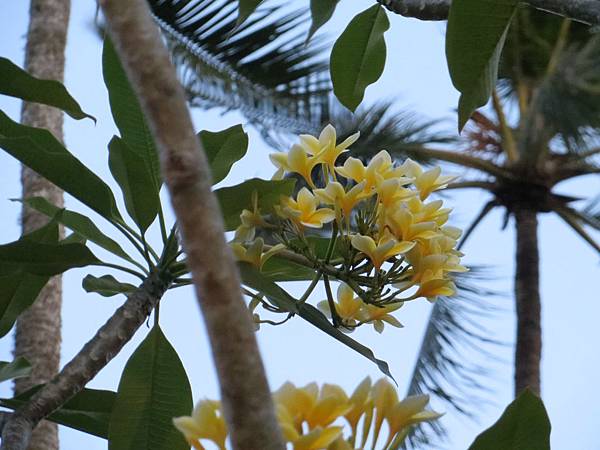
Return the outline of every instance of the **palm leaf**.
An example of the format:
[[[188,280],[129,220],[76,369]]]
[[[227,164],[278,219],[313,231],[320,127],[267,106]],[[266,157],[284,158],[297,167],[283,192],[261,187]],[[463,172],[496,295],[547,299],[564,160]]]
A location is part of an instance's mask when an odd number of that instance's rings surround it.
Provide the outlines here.
[[[328,102],[330,87],[327,62],[321,56],[326,46],[318,39],[309,47],[304,46],[308,14],[304,11],[289,11],[282,5],[259,9],[241,27],[235,28],[237,15],[237,0],[148,0],[155,18],[164,33],[191,105],[203,108],[237,109],[265,135],[270,135],[273,130],[284,130],[289,133],[316,132],[328,115]]]
[[[381,150],[386,150],[392,154],[403,158],[410,157],[421,162],[430,162],[429,158],[425,158],[413,149],[432,143],[443,144],[454,142],[454,138],[447,133],[436,130],[440,122],[427,120],[410,111],[392,111],[393,101],[382,101],[368,107],[364,107],[353,113],[343,107],[333,104],[330,122],[336,127],[340,141],[360,130],[361,138],[352,146],[348,156],[359,158],[366,162]]]
[[[456,277],[458,295],[450,298],[444,297],[438,299],[432,309],[408,389],[408,395],[430,394],[448,407],[464,415],[473,419],[472,406],[476,400],[478,404],[485,403],[485,394],[490,392],[486,382],[491,378],[491,370],[469,361],[477,360],[473,353],[479,353],[487,362],[499,359],[488,347],[504,344],[488,336],[488,332],[482,325],[483,320],[496,320],[505,309],[491,303],[490,298],[498,297],[494,292],[481,288],[480,283],[490,279],[484,267],[472,267],[471,271]],[[404,444],[404,449],[431,448],[434,441],[446,436],[447,432],[441,420],[414,426]]]

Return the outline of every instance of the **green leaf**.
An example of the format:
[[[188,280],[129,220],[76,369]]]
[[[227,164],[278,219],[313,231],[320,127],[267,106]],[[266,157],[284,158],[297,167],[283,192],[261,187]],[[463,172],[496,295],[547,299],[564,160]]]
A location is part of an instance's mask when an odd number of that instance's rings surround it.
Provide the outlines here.
[[[87,293],[93,292],[105,297],[111,297],[123,293],[127,293],[136,290],[136,286],[132,285],[132,284],[120,282],[111,275],[105,275],[100,277],[96,277],[92,275],[87,275],[82,282],[82,286]]]
[[[109,450],[188,450],[189,446],[181,434],[172,424],[172,418],[179,416],[189,415],[193,407],[191,388],[184,368],[176,352],[167,340],[159,327],[155,326],[127,362],[120,383],[109,427]]]
[[[14,361],[10,362],[6,362],[0,361],[0,382],[12,379],[27,377],[31,372],[31,365],[26,359],[22,357],[17,357]]]
[[[244,131],[242,125],[237,125],[219,132],[202,131],[198,134],[210,164],[213,178],[213,185],[221,181],[226,177],[234,163],[240,160],[246,153],[248,146],[248,136]]]
[[[61,215],[57,219],[60,223],[85,239],[90,241],[104,249],[130,262],[134,261],[121,247],[118,243],[100,231],[90,218],[76,212],[64,209]],[[22,200],[26,205],[49,217],[54,217],[61,210],[43,197],[33,197]]]
[[[240,26],[257,8],[261,4],[263,0],[239,0],[238,11],[238,16],[236,24],[236,28]]]
[[[104,217],[109,220],[120,219],[114,197],[109,187],[98,177],[68,151],[48,130],[25,126],[11,120],[7,115],[0,111],[0,146],[6,151],[22,163],[38,173]]]
[[[274,282],[297,281],[301,281],[312,280],[315,275],[315,270],[310,268],[293,262],[276,254],[267,260],[261,270],[261,274]],[[306,239],[312,252],[317,258],[322,259],[326,256],[330,241],[329,238],[313,236],[308,236]],[[339,245],[336,245],[332,253],[332,259],[340,255],[339,249]],[[299,240],[293,239],[290,244],[295,244],[299,245]],[[339,239],[335,244],[339,244]]]
[[[76,101],[69,93],[66,89],[63,84],[55,80],[46,80],[37,78],[32,76],[6,58],[0,57],[0,94],[16,97],[25,101],[39,103],[59,108],[75,119],[89,118],[96,121],[94,117],[84,112]]]
[[[550,450],[550,440],[551,424],[542,400],[526,388],[506,409],[498,421],[475,439],[469,450]]]
[[[111,41],[106,37],[104,44],[102,58],[104,81],[108,91],[112,115],[123,139],[144,162],[146,167],[152,178],[157,193],[160,189],[161,183],[160,166],[156,146],[137,97],[129,81]]]
[[[86,246],[78,243],[58,244],[49,244],[22,239],[8,244],[0,245],[0,276],[22,273],[51,276],[59,274],[76,267],[83,267],[100,262]]]
[[[19,315],[32,305],[42,289],[47,283],[50,277],[18,272],[3,276],[0,276],[0,337],[4,336],[11,330]],[[59,233],[57,220],[62,214],[58,210],[50,222],[44,226],[28,234],[21,237],[19,241],[38,242],[43,243],[58,244]]]
[[[312,21],[306,42],[308,42],[319,28],[325,24],[332,16],[339,1],[340,0],[311,0],[310,6]]]
[[[518,5],[519,0],[454,0],[451,5],[446,35],[446,54],[451,78],[454,85],[461,94],[459,102],[459,130],[460,132],[474,111],[478,108],[486,104],[496,84],[499,59],[510,23]]]
[[[43,288],[48,282],[50,277],[23,273],[15,273],[8,275],[0,276],[0,337],[4,336],[11,330],[19,315],[30,306],[31,306]]]
[[[244,209],[252,209],[252,198],[255,192],[258,200],[258,205],[262,213],[268,213],[272,211],[273,206],[279,204],[281,195],[288,196],[292,195],[295,183],[294,179],[276,180],[266,180],[254,178],[234,186],[221,188],[214,191],[220,204],[225,224],[226,231],[232,231],[240,225],[240,215]]]
[[[307,303],[301,305],[283,289],[268,279],[252,265],[247,263],[238,263],[238,267],[244,284],[253,289],[264,294],[274,305],[290,313],[297,314],[305,320],[340,342],[357,352],[369,360],[375,363],[383,373],[393,379],[388,364],[384,361],[376,358],[373,352],[367,347],[356,341],[333,326],[326,317],[315,307]]]
[[[160,209],[160,197],[151,173],[147,169],[144,160],[124,141],[114,135],[109,144],[109,167],[111,172],[121,189],[126,207],[130,216],[144,233],[154,221]]]
[[[116,397],[116,393],[107,390],[83,389],[66,403],[58,410],[45,419],[95,436],[108,439],[108,429],[110,417]],[[14,410],[24,405],[42,386],[37,386],[11,399],[0,399],[0,405]]]
[[[312,280],[314,278],[316,271],[307,267],[294,263],[285,258],[274,255],[266,261],[261,270],[261,274],[273,282],[300,281]]]
[[[353,112],[363,100],[366,87],[378,80],[383,73],[386,57],[386,46],[383,34],[388,30],[390,25],[384,8],[377,4],[354,17],[342,34],[335,43],[332,51],[330,65],[331,76],[335,94],[339,101]]]

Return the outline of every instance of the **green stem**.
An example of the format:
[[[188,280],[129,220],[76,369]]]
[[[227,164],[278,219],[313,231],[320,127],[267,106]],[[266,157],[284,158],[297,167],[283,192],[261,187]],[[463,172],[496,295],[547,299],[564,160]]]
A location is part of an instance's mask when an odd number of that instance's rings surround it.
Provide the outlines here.
[[[142,280],[146,280],[146,275],[145,275],[127,267],[116,264],[108,263],[104,262],[100,262],[95,264],[94,265],[106,267],[126,272],[139,278]]]
[[[329,281],[329,277],[327,275],[323,275],[328,304],[330,309],[332,319],[332,323],[335,328],[339,327],[341,323],[340,318],[337,312],[335,305],[331,288]]]

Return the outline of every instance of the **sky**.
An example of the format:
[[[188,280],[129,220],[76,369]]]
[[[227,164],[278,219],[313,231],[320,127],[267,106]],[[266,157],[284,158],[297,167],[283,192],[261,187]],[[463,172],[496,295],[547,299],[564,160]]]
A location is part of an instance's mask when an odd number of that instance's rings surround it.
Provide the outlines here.
[[[600,449],[596,430],[600,409],[600,393],[597,387],[600,357],[594,346],[600,341],[598,279],[600,275],[597,254],[554,216],[540,216],[541,288],[543,303],[543,335],[542,394],[553,425],[552,444],[555,449],[586,450]],[[383,77],[366,91],[365,104],[394,97],[396,110],[411,109],[429,118],[444,119],[443,126],[452,132],[458,95],[450,82],[444,56],[444,24],[426,23],[389,14],[392,29],[387,33],[388,59]],[[67,51],[66,86],[83,107],[99,121],[65,119],[65,136],[67,148],[119,192],[107,167],[107,143],[115,132],[101,75],[101,43],[92,28],[95,1],[73,1]],[[381,375],[373,364],[297,318],[280,327],[264,326],[257,335],[272,389],[288,380],[300,386],[311,381],[337,383],[350,392],[366,375],[378,379]],[[218,397],[218,385],[203,324],[192,290],[187,288],[169,292],[161,304],[161,326],[180,356],[191,380],[195,400]],[[514,332],[514,317],[511,297],[514,249],[513,221],[501,232],[502,213],[493,213],[483,222],[464,249],[466,265],[486,264],[494,278],[484,285],[503,294],[488,300],[505,311],[493,319],[481,322],[489,336],[512,343]],[[122,302],[122,297],[105,298],[82,291],[81,280],[87,273],[102,275],[107,271],[89,269],[69,271],[64,277],[63,339],[62,364],[70,360]],[[475,423],[449,410],[444,420],[451,434],[445,448],[466,449],[479,432],[494,422],[512,398],[512,349],[508,346],[497,350],[494,362],[474,352],[462,352],[460,358],[494,368],[493,377],[486,380],[492,405],[474,402],[471,411],[480,419]],[[403,394],[411,374],[431,305],[424,300],[405,305],[395,316],[405,325],[402,329],[387,328],[381,336],[369,328],[359,330],[352,336],[373,349],[377,356],[388,361]],[[8,155],[0,151],[0,243],[18,239],[20,206],[8,199],[20,197],[20,165]],[[0,2],[0,55],[22,65],[28,19],[28,2]],[[267,155],[271,150],[250,126],[245,127],[250,137],[249,153],[220,185],[230,185],[255,176],[269,178],[274,172]],[[87,387],[116,390],[124,363],[149,330],[144,326],[129,344]],[[483,192],[452,193],[444,202],[453,209],[452,224],[465,227],[487,198]],[[196,129],[219,130],[244,121],[240,114],[193,110]],[[342,1],[331,22],[322,31],[334,39],[357,12],[370,6],[371,1]],[[106,441],[61,426],[60,437],[63,448],[106,449]],[[600,192],[600,179],[590,177],[559,186],[559,192],[592,197]],[[21,105],[15,100],[0,96],[0,108],[17,121]],[[0,360],[12,360],[12,334],[0,340]],[[67,196],[66,207],[92,215],[100,227],[102,220],[73,199]],[[0,384],[1,396],[10,396],[11,383]],[[458,167],[447,166],[446,172],[465,176]],[[433,402],[434,409],[444,411],[444,404]],[[301,285],[289,285],[291,292],[299,292]],[[100,228],[116,237],[108,225]],[[306,0],[295,0],[299,7],[308,4]],[[101,250],[93,248],[98,256],[107,257]]]

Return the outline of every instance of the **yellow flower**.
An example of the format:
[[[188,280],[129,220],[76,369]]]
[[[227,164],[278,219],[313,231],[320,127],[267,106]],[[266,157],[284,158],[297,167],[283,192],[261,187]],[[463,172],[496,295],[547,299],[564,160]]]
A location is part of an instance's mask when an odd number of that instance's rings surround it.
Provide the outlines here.
[[[351,407],[347,395],[339,386],[327,384],[323,385],[320,391],[316,383],[312,383],[302,388],[297,388],[291,383],[285,383],[274,395],[274,399],[276,404],[284,406],[292,417],[295,426],[297,430],[302,431],[302,422],[307,422],[311,430],[317,427],[327,427],[339,417],[345,414]]]
[[[338,315],[342,320],[344,325],[352,326],[355,325],[358,319],[361,308],[364,304],[360,298],[355,296],[354,292],[346,283],[340,283],[337,292],[337,301],[335,304],[336,311]],[[318,307],[323,312],[329,317],[331,317],[331,313],[328,301],[326,300],[319,302]]]
[[[273,398],[276,405],[281,405],[287,410],[297,431],[302,432],[302,424],[306,419],[312,410],[316,402],[318,395],[318,387],[316,383],[312,383],[302,388],[298,388],[293,384],[288,382],[283,385],[273,394]]]
[[[392,213],[387,216],[387,224],[395,237],[404,241],[410,241],[430,239],[438,235],[437,229],[438,228],[435,222],[416,222],[413,214],[406,208],[401,207],[395,209]]]
[[[327,165],[333,174],[335,162],[341,153],[345,152],[359,137],[361,133],[355,133],[349,137],[340,144],[336,146],[337,134],[335,129],[330,123],[322,131],[318,139],[310,135],[300,135],[301,146],[308,154],[313,155],[318,162]]]
[[[313,228],[321,228],[326,223],[330,222],[335,219],[335,213],[332,209],[326,208],[318,209],[319,202],[315,196],[306,188],[302,188],[298,194],[296,201],[291,198],[285,199],[283,206],[282,211],[287,217],[300,223],[305,226]]]
[[[338,209],[342,211],[346,219],[349,220],[353,208],[361,201],[369,196],[369,194],[364,192],[365,183],[363,182],[356,185],[346,192],[343,186],[338,182],[331,182],[323,189],[316,189],[314,192],[316,196],[320,199],[322,203],[329,205],[334,205]]]
[[[197,449],[204,449],[198,441],[201,439],[206,439],[211,441],[217,445],[220,450],[226,450],[225,443],[227,436],[227,429],[222,414],[219,401],[204,400],[199,402],[194,409],[191,417],[187,416],[174,418],[173,421],[174,426],[182,433],[190,445]]]
[[[235,256],[238,261],[247,262],[253,265],[259,269],[261,269],[267,260],[285,248],[284,244],[278,244],[270,248],[267,252],[263,253],[264,243],[263,238],[258,238],[250,244],[247,248],[237,242],[230,243],[230,246]]]
[[[381,265],[388,259],[402,253],[409,251],[416,243],[404,241],[399,242],[388,234],[384,234],[378,241],[377,244],[371,237],[358,234],[351,237],[351,242],[352,246],[367,256],[371,261],[376,269],[380,269]]]
[[[429,395],[417,395],[410,396],[399,402],[387,413],[386,418],[389,428],[389,435],[387,443],[382,448],[387,448],[392,441],[395,435],[408,427],[417,423],[435,420],[444,415],[439,413],[425,409],[429,401]]]
[[[301,436],[293,442],[293,446],[294,450],[325,450],[337,439],[341,436],[343,430],[342,427],[333,427],[325,428],[317,427],[306,434]]]
[[[397,204],[398,201],[405,200],[416,195],[416,192],[407,188],[402,187],[401,181],[395,178],[392,178],[387,180],[382,181],[377,187],[378,200],[384,208],[390,208]]]
[[[340,436],[332,443],[327,448],[327,450],[354,450],[354,448],[341,436]]]
[[[344,416],[351,427],[353,435],[356,435],[358,423],[368,406],[370,399],[370,394],[372,383],[370,377],[366,377],[357,387],[351,396],[349,400],[351,408]]]
[[[342,167],[336,167],[336,172],[346,178],[351,179],[358,183],[365,181],[365,190],[369,191],[374,188],[384,180],[392,178],[397,179],[403,187],[413,181],[411,179],[403,176],[403,169],[399,168],[394,168],[391,157],[387,151],[383,150],[373,157],[365,168],[361,160],[351,157],[347,159]]]
[[[313,169],[319,162],[317,158],[311,157],[301,145],[294,144],[288,153],[274,153],[269,156],[272,162],[278,169],[273,178],[276,179],[281,179],[286,172],[294,172],[301,175],[311,187],[315,187],[311,174]]]
[[[374,449],[378,439],[382,424],[385,418],[389,416],[395,406],[398,402],[398,397],[394,386],[386,379],[381,379],[374,384],[372,391],[372,397],[376,414],[375,415],[375,420],[373,434],[373,447]]]
[[[415,222],[434,222],[439,226],[444,225],[447,221],[452,210],[451,208],[442,208],[443,204],[443,200],[438,200],[427,203],[425,203],[419,199],[420,198],[416,196],[407,200],[406,205],[409,211],[413,214]]]
[[[394,303],[384,306],[378,306],[370,304],[365,304],[361,311],[360,317],[362,322],[368,323],[372,323],[375,330],[379,333],[383,333],[385,322],[395,327],[400,328],[404,326],[394,317],[390,313],[399,309],[404,304],[401,302]]]
[[[415,179],[413,182],[420,194],[421,201],[425,199],[434,191],[445,188],[452,181],[458,177],[452,176],[441,176],[441,167],[435,167],[425,172],[420,165],[411,159],[407,159],[401,167],[407,175]]]
[[[235,233],[234,240],[244,242],[254,239],[256,227],[261,227],[268,226],[268,224],[263,218],[258,207],[258,197],[255,191],[252,196],[252,202],[253,206],[252,211],[244,209],[240,215],[241,225],[236,229]]]
[[[433,279],[420,284],[420,285],[417,291],[410,299],[422,297],[426,298],[430,301],[435,301],[436,297],[441,296],[446,296],[446,297],[454,295],[456,292],[456,287],[454,283],[449,279]]]

